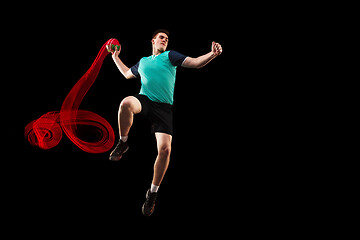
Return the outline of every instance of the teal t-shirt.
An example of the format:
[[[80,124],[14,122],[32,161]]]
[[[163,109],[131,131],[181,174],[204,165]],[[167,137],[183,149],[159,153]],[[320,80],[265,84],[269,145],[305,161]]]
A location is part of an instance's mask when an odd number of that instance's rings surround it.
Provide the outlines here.
[[[146,95],[150,100],[157,102],[164,103],[173,104],[173,99],[176,76],[176,68],[181,65],[187,56],[171,50],[172,51],[166,51],[158,55],[153,55],[148,57],[144,57],[134,66],[130,69],[135,77],[140,77],[141,81],[141,85],[140,94]]]

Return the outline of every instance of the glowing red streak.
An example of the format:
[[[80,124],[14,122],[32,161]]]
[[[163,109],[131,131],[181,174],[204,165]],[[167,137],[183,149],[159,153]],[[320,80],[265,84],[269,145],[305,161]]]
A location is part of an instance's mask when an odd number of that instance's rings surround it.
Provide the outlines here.
[[[78,110],[79,106],[87,92],[94,82],[101,68],[103,62],[105,58],[109,53],[106,49],[106,45],[112,44],[116,45],[120,45],[118,41],[112,38],[107,41],[102,47],[92,65],[73,87],[66,97],[62,105],[60,112],[56,111],[47,113],[42,116],[38,119],[33,121],[26,125],[25,130],[25,136],[31,145],[37,146],[43,149],[49,149],[57,145],[60,141],[62,137],[62,129],[70,140],[81,149],[90,153],[99,153],[109,151],[114,144],[115,138],[114,132],[111,126],[104,118],[93,112],[84,110]],[[94,127],[100,135],[99,140],[92,142],[88,142],[81,139],[77,136],[77,130],[79,125],[84,125]]]

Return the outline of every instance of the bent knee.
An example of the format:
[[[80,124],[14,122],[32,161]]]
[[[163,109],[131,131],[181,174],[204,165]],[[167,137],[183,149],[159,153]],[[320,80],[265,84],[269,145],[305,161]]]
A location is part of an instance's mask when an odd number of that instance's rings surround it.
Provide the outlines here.
[[[120,104],[120,108],[127,109],[131,108],[133,104],[132,103],[132,99],[129,97],[127,97],[123,99]]]
[[[141,105],[138,99],[134,97],[130,96],[123,99],[120,104],[120,110],[129,110],[134,113],[137,113],[141,111]]]

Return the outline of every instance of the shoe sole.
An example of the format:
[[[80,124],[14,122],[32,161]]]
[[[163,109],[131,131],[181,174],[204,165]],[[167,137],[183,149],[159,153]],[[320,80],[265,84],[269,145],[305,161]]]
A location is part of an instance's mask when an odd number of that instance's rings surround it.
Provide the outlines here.
[[[127,147],[124,151],[122,155],[120,155],[118,159],[112,159],[112,156],[109,157],[109,160],[112,161],[118,161],[122,158],[123,154],[127,152],[129,149],[129,147]]]
[[[155,211],[153,210],[150,214],[146,214],[144,208],[144,204],[142,207],[142,214],[145,216],[149,216]]]

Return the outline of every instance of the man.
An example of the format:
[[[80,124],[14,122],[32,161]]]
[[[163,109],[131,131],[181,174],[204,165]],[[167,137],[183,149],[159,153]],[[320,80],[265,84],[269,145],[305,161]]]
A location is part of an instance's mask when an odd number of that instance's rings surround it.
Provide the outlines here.
[[[112,161],[119,161],[124,153],[128,151],[129,147],[127,142],[130,129],[133,123],[133,118],[135,114],[142,114],[151,121],[152,131],[156,136],[158,154],[155,162],[152,183],[146,194],[146,200],[142,207],[142,213],[148,217],[153,213],[157,196],[157,192],[169,165],[173,130],[172,121],[172,108],[177,66],[192,68],[200,68],[206,65],[213,59],[222,53],[222,48],[220,44],[212,42],[211,51],[204,55],[194,58],[186,56],[175,51],[165,51],[168,45],[169,37],[169,31],[162,29],[155,31],[152,37],[152,55],[148,57],[144,57],[133,67],[129,68],[120,60],[119,55],[121,48],[113,50],[107,45],[107,49],[112,52],[112,57],[119,70],[125,78],[141,78],[141,88],[140,93],[134,96],[129,96],[122,100],[119,109],[118,122],[120,139],[114,150],[111,153],[109,159]]]

